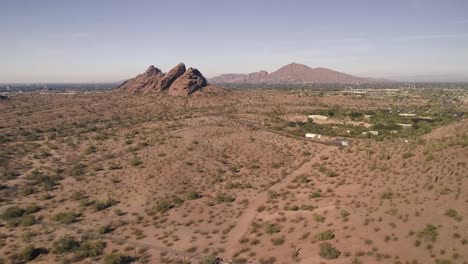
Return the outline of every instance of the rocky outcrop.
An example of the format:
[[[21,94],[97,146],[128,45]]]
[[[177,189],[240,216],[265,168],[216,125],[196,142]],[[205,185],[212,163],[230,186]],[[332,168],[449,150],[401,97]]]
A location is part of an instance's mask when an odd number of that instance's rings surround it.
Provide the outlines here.
[[[168,89],[176,79],[183,75],[186,70],[185,64],[181,63],[178,64],[178,65],[171,69],[168,73],[161,77],[159,79],[155,85],[153,86],[148,86],[145,90],[145,92],[159,91],[163,91]]]
[[[186,96],[194,94],[194,93],[202,90],[208,86],[208,82],[202,74],[197,69],[191,68],[186,69],[184,64],[180,63],[165,74],[153,66],[150,66],[146,72],[137,76],[134,78],[126,81],[117,87],[118,89],[130,92],[142,92],[146,93],[159,92],[166,92],[171,95],[182,96]],[[223,89],[216,87],[210,87],[213,89],[208,89],[210,92]]]
[[[201,90],[203,87],[207,86],[207,82],[203,75],[196,69],[190,68],[184,72],[185,73],[176,80],[170,87],[168,91],[169,95],[187,96],[192,94],[197,91]]]
[[[116,88],[119,89],[131,92],[137,92],[142,91],[148,89],[154,89],[157,87],[161,77],[165,76],[161,71],[161,70],[151,65],[144,73],[137,76],[131,79],[126,81]]]

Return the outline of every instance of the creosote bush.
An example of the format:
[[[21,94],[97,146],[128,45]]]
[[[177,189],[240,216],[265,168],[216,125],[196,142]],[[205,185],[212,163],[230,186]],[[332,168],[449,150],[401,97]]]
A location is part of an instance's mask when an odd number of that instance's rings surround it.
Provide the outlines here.
[[[322,258],[329,259],[334,259],[338,258],[341,254],[341,252],[330,244],[331,243],[325,242],[319,245],[320,249],[319,254]]]
[[[335,236],[332,230],[327,230],[322,232],[318,234],[317,234],[316,238],[321,241],[329,240],[334,238]]]
[[[62,212],[55,214],[52,219],[55,221],[60,222],[64,224],[68,224],[73,223],[78,221],[78,214],[77,214],[73,212]]]
[[[437,227],[431,224],[427,224],[425,228],[418,232],[417,236],[420,238],[426,240],[424,241],[428,241],[435,242],[437,238],[438,234]]]

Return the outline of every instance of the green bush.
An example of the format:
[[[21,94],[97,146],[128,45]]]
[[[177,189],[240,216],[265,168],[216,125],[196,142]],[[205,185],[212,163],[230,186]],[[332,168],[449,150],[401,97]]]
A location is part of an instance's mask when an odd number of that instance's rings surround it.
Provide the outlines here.
[[[219,194],[218,192],[216,196],[216,200],[218,203],[222,203],[224,202],[229,203],[235,201],[235,198],[234,197],[224,193],[219,192]]]
[[[95,210],[96,211],[100,211],[108,208],[118,203],[116,200],[112,199],[109,199],[105,201],[96,200],[92,203]]]
[[[27,245],[21,249],[17,257],[21,260],[25,262],[27,262],[33,260],[39,256],[40,252],[40,250],[32,245]]]
[[[70,196],[70,200],[71,199],[76,201],[84,199],[86,196],[84,191],[79,191],[75,190],[75,192],[74,190]]]
[[[285,240],[285,238],[284,237],[281,237],[277,238],[273,238],[272,241],[273,245],[277,246],[280,245],[284,244]]]
[[[70,171],[70,175],[74,177],[77,177],[83,175],[85,172],[85,165],[81,164],[77,164],[73,165]]]
[[[267,223],[264,225],[264,229],[266,233],[271,234],[277,233],[281,231],[281,229],[278,225],[269,223]]]
[[[27,207],[25,208],[27,209],[20,208],[22,207],[14,206],[10,207],[4,210],[0,216],[0,220],[1,219],[5,221],[10,225],[15,226],[19,224],[26,226],[34,225],[36,223],[36,219],[34,215],[31,215],[31,214],[39,211],[41,209],[37,206],[35,205],[31,205]]]
[[[321,197],[321,192],[317,191],[312,192],[309,196],[311,198],[317,198]]]
[[[207,256],[202,259],[201,264],[215,264],[219,263],[219,261],[216,257],[212,256]]]
[[[79,243],[74,237],[70,236],[65,236],[61,238],[60,238],[53,243],[52,248],[52,252],[56,254],[63,254],[71,252],[78,250],[80,245]]]
[[[332,230],[327,230],[325,231],[324,231],[316,235],[316,238],[321,241],[330,240],[334,238],[335,236]]]
[[[382,199],[391,199],[393,197],[393,193],[389,191],[382,193],[380,197]]]
[[[426,241],[430,241],[435,242],[437,238],[438,234],[437,227],[431,224],[428,224],[424,229],[419,232],[418,233],[418,237],[425,240]]]
[[[68,224],[76,222],[78,219],[78,214],[77,214],[73,212],[62,212],[55,214],[52,219],[55,221],[60,222],[64,224]]]
[[[11,220],[15,218],[18,218],[24,215],[25,214],[25,210],[17,206],[13,206],[4,210],[0,216],[2,220]]]
[[[334,259],[338,258],[341,254],[341,252],[330,244],[331,243],[325,242],[319,245],[320,249],[319,254],[322,258],[329,259]]]
[[[120,253],[114,252],[105,256],[102,261],[103,264],[119,264],[130,263],[131,259],[129,257],[122,254]]]
[[[88,240],[81,243],[77,252],[77,256],[82,257],[80,258],[92,257],[96,257],[102,254],[105,247],[106,247],[106,243],[102,241],[94,241]]]
[[[139,159],[140,158],[134,157],[131,161],[131,165],[135,167],[136,167],[142,164],[144,162]]]
[[[453,218],[458,221],[461,221],[462,219],[461,215],[454,209],[447,209],[446,213],[444,214],[447,216]]]
[[[194,200],[202,197],[201,196],[201,195],[195,191],[189,191],[186,196],[188,200]]]
[[[409,152],[406,153],[405,152],[402,156],[403,159],[407,159],[412,157],[415,155]]]
[[[35,224],[36,224],[36,219],[34,215],[26,215],[21,218],[20,223],[23,226],[31,226]]]
[[[313,215],[315,221],[318,222],[323,222],[325,221],[325,217],[316,213]]]
[[[168,201],[163,199],[156,202],[155,209],[157,212],[164,213],[168,211],[172,208],[174,207],[174,205]]]

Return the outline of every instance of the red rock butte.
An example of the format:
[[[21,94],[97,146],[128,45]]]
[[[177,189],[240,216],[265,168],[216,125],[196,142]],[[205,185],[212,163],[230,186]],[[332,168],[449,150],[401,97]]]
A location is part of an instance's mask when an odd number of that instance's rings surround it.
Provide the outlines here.
[[[143,73],[138,75],[135,77],[126,81],[117,87],[117,89],[134,93],[166,93],[170,95],[181,96],[188,96],[199,92],[206,91],[216,92],[224,89],[217,87],[208,84],[206,78],[202,75],[200,71],[191,67],[187,69],[184,63],[179,63],[167,73],[164,73],[159,69],[152,65]]]

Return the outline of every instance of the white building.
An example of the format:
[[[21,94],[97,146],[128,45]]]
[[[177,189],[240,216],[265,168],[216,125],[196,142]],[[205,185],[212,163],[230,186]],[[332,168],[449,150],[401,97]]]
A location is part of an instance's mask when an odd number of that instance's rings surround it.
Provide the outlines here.
[[[310,115],[308,116],[310,119],[317,120],[327,120],[328,118],[327,116],[319,115]]]
[[[399,116],[404,117],[414,117],[417,115],[415,114],[406,113],[403,113],[399,114]]]
[[[305,137],[307,138],[316,139],[320,139],[321,137],[321,135],[317,134],[310,133],[306,133]]]

